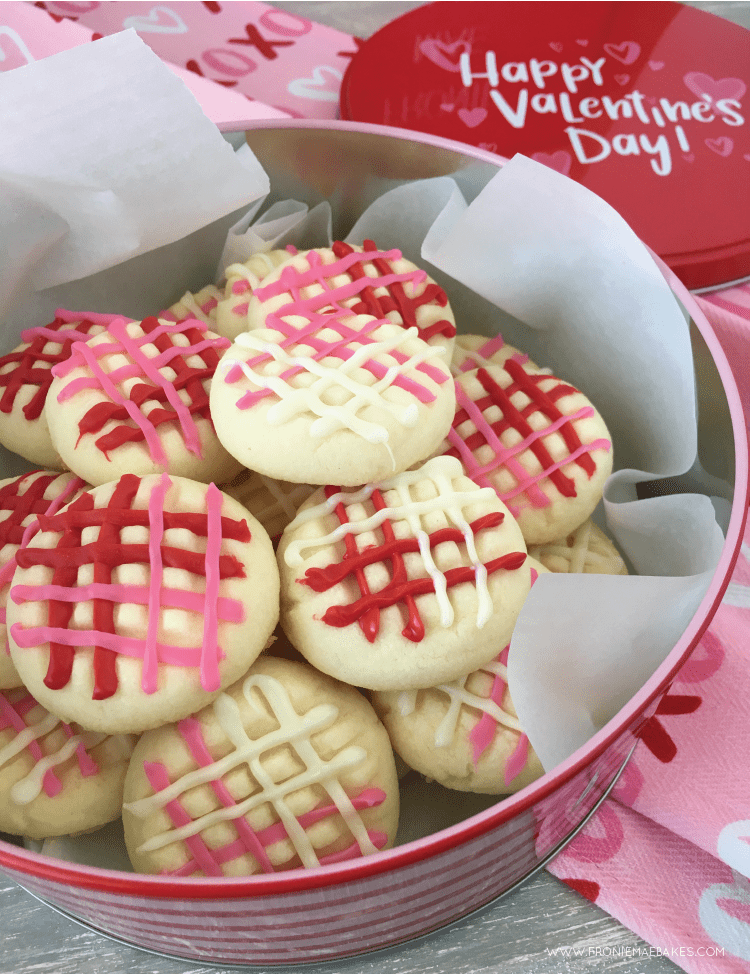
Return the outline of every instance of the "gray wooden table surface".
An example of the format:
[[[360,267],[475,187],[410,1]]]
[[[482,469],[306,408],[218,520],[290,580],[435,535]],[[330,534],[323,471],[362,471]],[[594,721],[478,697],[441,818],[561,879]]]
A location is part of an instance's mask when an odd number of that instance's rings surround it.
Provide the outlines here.
[[[349,961],[317,965],[307,969],[316,974],[377,974],[383,970],[399,974],[541,974],[591,974],[608,970],[623,974],[675,974],[679,969],[668,959],[658,955],[633,932],[543,870],[518,890],[472,916],[419,942]],[[0,974],[151,974],[232,974],[238,968],[213,968],[151,955],[110,941],[67,920],[36,900],[0,874]],[[280,0],[272,5],[361,37],[368,37],[387,22],[423,3],[406,0],[334,0]],[[749,3],[704,0],[689,4],[749,28]],[[260,974],[280,969],[257,968]]]

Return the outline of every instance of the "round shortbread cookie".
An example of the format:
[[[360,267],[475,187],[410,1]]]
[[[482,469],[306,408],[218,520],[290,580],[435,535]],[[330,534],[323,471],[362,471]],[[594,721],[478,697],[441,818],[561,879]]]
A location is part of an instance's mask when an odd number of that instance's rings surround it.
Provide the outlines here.
[[[509,357],[504,363],[462,373],[456,380],[457,411],[444,448],[446,454],[460,458],[468,476],[481,486],[493,487],[515,516],[528,545],[545,543],[564,536],[588,518],[599,501],[613,462],[611,438],[602,418],[583,393],[546,371]]]
[[[278,327],[273,319],[291,316],[309,318],[334,310],[385,318],[404,327],[416,327],[418,336],[429,344],[441,348],[445,363],[450,363],[456,332],[455,320],[445,292],[426,273],[404,257],[398,249],[380,251],[370,239],[361,246],[335,241],[331,247],[300,252],[270,274],[255,291],[249,303],[247,318],[249,328]]]
[[[118,818],[121,812],[124,781],[135,742],[131,735],[110,735],[84,730],[75,724],[69,725],[47,711],[24,688],[0,691],[0,831],[36,839],[73,834],[94,829]]]
[[[213,486],[164,475],[141,478],[131,475],[85,492],[55,515],[40,518],[40,529],[30,545],[19,551],[8,606],[7,624],[11,654],[22,681],[42,704],[64,720],[76,720],[85,727],[108,732],[138,732],[188,715],[214,698],[219,691],[239,678],[263,649],[278,619],[279,581],[272,545],[266,532],[239,503]]]
[[[264,526],[272,540],[280,535],[288,523],[292,521],[301,505],[317,488],[308,484],[295,484],[270,478],[251,470],[244,470],[229,482],[221,485],[221,489],[242,503],[259,522]]]
[[[274,329],[259,329],[241,334],[224,357],[211,389],[211,413],[219,438],[229,452],[246,467],[283,481],[321,485],[334,482],[348,487],[380,480],[403,470],[434,453],[449,430],[456,400],[450,373],[435,347],[429,346],[408,329],[365,315],[353,316],[321,315],[314,321],[298,318],[278,319]]]
[[[85,341],[102,332],[116,316],[67,311],[57,308],[55,320],[45,326],[31,328],[21,332],[22,343],[11,352],[0,358],[0,443],[31,462],[46,468],[62,470],[63,464],[52,442],[44,409],[49,389],[53,381],[52,367],[68,359],[74,342]]]
[[[19,548],[29,543],[38,530],[38,519],[40,515],[52,515],[61,507],[74,499],[88,485],[74,475],[43,471],[37,471],[20,476],[0,481],[0,689],[19,687],[22,683],[11,658],[6,633],[6,607],[11,583],[16,566],[16,554]]]
[[[508,689],[507,663],[510,646],[506,646],[495,658],[471,673],[451,682],[420,690],[376,692],[371,695],[372,703],[387,729],[395,751],[413,769],[448,788],[485,794],[506,794],[518,791],[543,773],[543,769],[519,723]],[[530,572],[531,583],[548,569],[529,557],[524,568]]]
[[[283,534],[277,553],[282,581],[281,623],[293,645],[317,668],[355,686],[383,690],[426,687],[457,678],[493,658],[508,641],[530,585],[530,571],[522,570],[528,554],[519,528],[493,490],[479,488],[463,474],[459,461],[449,457],[439,457],[381,483],[350,491],[328,486],[309,499]]]
[[[75,344],[67,361],[56,365],[45,409],[53,444],[68,468],[95,486],[109,482],[128,472],[144,475],[162,472],[206,482],[228,480],[238,472],[238,464],[218,442],[209,413],[209,391],[216,367],[229,341],[209,331],[204,323],[191,319],[172,323],[152,317],[139,322],[116,317],[104,332],[85,344]]]
[[[215,329],[219,334],[232,340],[239,334],[247,330],[249,326],[248,317],[249,302],[255,290],[267,276],[282,264],[288,261],[292,254],[285,249],[276,249],[266,252],[255,253],[243,263],[234,263],[227,266],[224,272],[226,283],[216,311],[216,324]]]
[[[217,307],[223,296],[223,292],[212,284],[208,284],[196,292],[186,292],[179,300],[164,311],[160,311],[157,315],[158,319],[174,322],[190,319],[202,321],[214,332],[219,334],[217,326]]]
[[[489,365],[502,365],[507,359],[511,358],[523,364],[529,363],[532,367],[537,368],[527,355],[516,348],[506,343],[500,334],[490,338],[481,335],[463,334],[457,334],[451,361],[451,371],[454,376]]]
[[[303,664],[263,656],[257,660],[247,675],[201,712],[176,724],[146,733],[137,745],[126,780],[123,816],[127,849],[136,871],[182,876],[238,876],[314,867],[370,855],[393,844],[398,823],[399,793],[393,753],[386,732],[366,699],[354,689],[330,679]]]
[[[566,537],[546,544],[530,548],[530,554],[544,565],[551,573],[578,573],[628,575],[629,571],[623,559],[611,540],[592,520],[588,519]]]

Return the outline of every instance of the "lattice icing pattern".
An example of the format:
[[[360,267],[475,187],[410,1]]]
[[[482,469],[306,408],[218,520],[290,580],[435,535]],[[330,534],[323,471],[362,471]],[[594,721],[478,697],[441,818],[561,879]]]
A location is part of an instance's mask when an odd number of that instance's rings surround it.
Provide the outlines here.
[[[276,327],[276,317],[298,316],[309,318],[327,308],[339,313],[364,314],[388,319],[407,328],[416,327],[420,337],[427,342],[443,342],[449,353],[456,331],[454,320],[445,292],[423,271],[404,259],[399,249],[379,250],[373,241],[366,240],[360,248],[337,240],[330,250],[306,251],[284,265],[255,291],[248,315],[257,327]],[[269,314],[275,322],[268,325]]]
[[[241,622],[246,616],[241,602],[219,595],[223,579],[244,577],[244,566],[235,556],[221,552],[224,538],[248,543],[251,537],[247,524],[222,515],[222,494],[213,484],[206,488],[206,514],[165,510],[171,480],[166,474],[154,478],[146,510],[132,506],[142,481],[134,475],[125,475],[115,486],[105,507],[97,507],[93,492],[85,492],[59,513],[39,516],[39,530],[58,534],[56,547],[26,547],[15,556],[20,569],[42,566],[50,572],[49,584],[15,584],[10,592],[13,603],[46,602],[48,624],[28,627],[17,621],[9,630],[20,650],[49,643],[49,666],[44,682],[49,689],[61,689],[69,683],[78,647],[93,647],[94,700],[112,697],[118,689],[116,661],[119,655],[142,659],[141,687],[147,695],[158,689],[159,664],[199,669],[201,686],[208,691],[219,688],[219,662],[223,655],[217,639],[219,622]],[[200,642],[192,647],[164,644],[158,640],[160,618],[169,609],[179,609],[202,620]],[[147,630],[139,637],[119,632],[114,611],[130,604],[144,607],[148,613]],[[203,593],[167,583],[171,568],[205,580]],[[142,566],[148,579],[142,584],[119,584],[113,577],[128,565]],[[75,605],[92,599],[90,625],[84,628],[73,626]],[[186,541],[179,547],[164,536],[177,529],[194,537],[194,550],[186,550]],[[132,543],[133,529],[137,529],[138,540]]]
[[[217,307],[223,296],[222,291],[210,283],[196,292],[187,292],[176,302],[167,309],[158,313],[157,317],[161,320],[172,322],[178,322],[190,319],[201,321],[209,327],[212,331],[216,331]]]
[[[248,315],[249,303],[255,289],[261,284],[262,280],[297,252],[293,246],[288,249],[278,249],[254,254],[244,262],[230,264],[224,269],[225,286],[216,311],[217,331],[221,334],[232,339],[249,327]]]
[[[0,769],[7,767],[20,754],[27,752],[34,762],[30,770],[16,780],[9,790],[9,797],[16,805],[27,805],[43,793],[51,798],[61,794],[64,786],[57,770],[75,756],[82,777],[87,778],[98,774],[100,769],[90,752],[106,740],[111,741],[111,750],[123,760],[127,760],[133,749],[133,739],[126,735],[108,735],[73,727],[42,708],[30,694],[23,690],[14,693],[0,692],[0,733],[10,730],[14,733],[0,748]],[[60,747],[54,748],[50,746],[51,735],[56,731],[62,731],[65,739]],[[42,712],[38,720],[27,719],[36,708]]]
[[[292,567],[303,563],[303,551],[344,542],[345,554],[341,561],[322,568],[310,567],[301,580],[316,592],[326,591],[349,577],[356,580],[360,595],[354,603],[330,607],[322,617],[328,625],[342,627],[357,623],[369,641],[373,642],[379,633],[381,610],[398,604],[405,608],[409,621],[402,634],[416,643],[423,639],[425,630],[416,601],[417,596],[433,593],[440,604],[440,623],[446,629],[454,622],[454,610],[448,595],[449,588],[464,582],[473,582],[477,592],[476,627],[483,628],[494,610],[487,583],[490,573],[517,570],[525,561],[526,551],[508,552],[484,564],[477,554],[476,535],[501,525],[505,515],[500,511],[489,513],[469,523],[463,514],[464,506],[478,503],[478,493],[455,490],[453,480],[462,474],[461,465],[452,458],[438,456],[415,471],[407,471],[379,485],[367,485],[356,492],[342,492],[333,487],[325,488],[326,502],[300,512],[290,529],[330,513],[335,513],[341,524],[321,538],[291,540],[284,552],[285,562]],[[434,547],[448,540],[464,548],[468,564],[441,571],[434,560]],[[380,591],[372,592],[365,575],[365,568],[381,562],[391,564],[391,579]],[[423,528],[423,517],[444,510],[452,526],[430,533]],[[427,478],[435,485],[435,496],[425,500],[413,500],[411,487]],[[420,554],[424,576],[409,578],[403,555]],[[347,508],[370,502],[374,513],[359,520],[350,521]],[[380,529],[384,541],[379,545],[368,544],[360,551],[357,536]],[[404,521],[409,527],[411,536],[397,538],[392,525]],[[391,491],[388,504],[383,496]]]
[[[511,357],[500,366],[493,365],[465,373],[456,382],[457,410],[448,439],[447,454],[460,459],[468,475],[480,486],[492,486],[518,520],[529,543],[551,539],[528,536],[524,519],[528,511],[547,509],[560,498],[575,502],[574,523],[569,525],[562,519],[563,531],[586,520],[600,498],[604,481],[612,466],[612,445],[603,422],[592,405],[578,390],[554,376]]]
[[[211,427],[208,390],[222,351],[229,346],[228,340],[209,332],[203,322],[191,319],[175,322],[161,321],[153,316],[137,323],[116,317],[108,326],[106,337],[92,343],[75,343],[67,360],[56,365],[52,371],[58,380],[56,401],[64,404],[79,393],[95,389],[103,398],[86,411],[78,423],[79,440],[93,435],[97,449],[106,456],[126,443],[144,442],[151,460],[166,468],[170,462],[158,430],[166,423],[179,429],[187,451],[200,459],[203,455],[201,437],[196,418],[203,420]]]
[[[551,572],[624,575],[629,573],[623,559],[611,541],[593,521],[588,520],[565,538],[558,541],[530,548],[530,555],[546,566]]]
[[[242,694],[250,707],[255,707],[253,692],[259,693],[275,717],[276,728],[253,740],[247,733],[237,700],[224,693],[211,705],[216,719],[233,750],[224,757],[214,760],[198,720],[194,716],[180,722],[177,729],[197,767],[172,781],[164,762],[144,761],[144,771],[155,794],[125,804],[126,813],[142,818],[164,808],[171,825],[138,845],[137,854],[146,854],[178,842],[184,843],[187,862],[170,873],[185,876],[201,871],[208,876],[221,876],[225,865],[249,854],[259,871],[270,873],[277,868],[289,868],[288,862],[296,856],[304,868],[371,854],[388,844],[386,832],[368,830],[359,812],[380,805],[387,797],[379,787],[367,787],[351,798],[340,781],[341,776],[364,763],[368,753],[356,743],[346,746],[325,759],[317,751],[311,739],[339,719],[338,707],[325,701],[298,714],[283,683],[271,676],[256,672],[243,681]],[[321,855],[310,835],[317,824],[337,816],[354,841],[335,853]],[[188,811],[185,799],[194,789],[210,786],[216,807],[194,818]],[[234,798],[223,779],[241,766],[248,769],[252,784],[245,798]],[[218,823],[231,823],[237,832],[236,840],[212,849],[203,836]],[[296,799],[314,786],[328,795],[328,804],[320,805],[310,795],[313,805],[302,812]],[[251,824],[255,812],[271,806],[276,821],[257,830]],[[281,766],[272,759],[281,749],[290,749],[295,759]],[[292,852],[281,849],[276,843],[291,843]]]
[[[264,527],[272,538],[277,537],[294,518],[300,506],[317,488],[312,485],[291,483],[268,477],[254,471],[247,470],[241,473],[229,483],[222,485],[222,490],[242,503]]]

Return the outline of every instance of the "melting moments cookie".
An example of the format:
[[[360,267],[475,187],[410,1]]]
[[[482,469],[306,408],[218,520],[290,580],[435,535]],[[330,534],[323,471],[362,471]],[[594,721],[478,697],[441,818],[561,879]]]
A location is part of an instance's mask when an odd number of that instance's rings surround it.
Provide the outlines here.
[[[371,854],[392,845],[398,824],[399,798],[395,762],[387,734],[367,700],[353,688],[334,681],[306,665],[262,655],[244,677],[196,715],[143,735],[135,751],[126,780],[123,815],[126,845],[136,871],[181,876],[239,876],[330,864]]]
[[[439,457],[384,482],[350,491],[329,486],[311,497],[284,532],[277,553],[282,579],[282,625],[293,645],[317,668],[353,685],[375,690],[427,687],[468,673],[493,658],[508,641],[530,585],[526,548],[518,525],[492,489],[479,487],[466,477],[455,457]]]
[[[589,517],[602,496],[603,486],[612,469],[612,444],[604,421],[590,401],[574,387],[529,362],[525,363],[512,356],[501,365],[491,365],[460,374],[456,380],[457,410],[446,444],[446,454],[460,459],[469,477],[479,485],[492,487],[517,519],[528,545],[545,543],[566,535]]]
[[[17,566],[10,593],[7,622],[11,655],[23,682],[41,703],[63,719],[103,732],[137,732],[193,713],[243,674],[265,646],[278,620],[279,582],[273,548],[266,532],[239,503],[211,486],[165,475],[142,478],[127,474],[118,481],[88,490],[53,516],[39,516],[39,531],[29,545],[16,554]]]
[[[124,473],[149,474],[163,472],[206,482],[227,480],[238,472],[238,465],[219,443],[209,413],[209,391],[216,367],[229,341],[209,331],[204,323],[193,319],[171,322],[151,317],[139,322],[116,317],[101,334],[85,344],[75,343],[68,358],[54,367],[45,412],[53,443],[67,467],[94,486],[115,480]]]
[[[0,691],[0,831],[36,839],[72,834],[98,828],[120,816],[124,781],[135,741],[130,735],[110,735],[84,730],[76,725],[69,725],[44,709],[24,688]]]
[[[622,557],[609,537],[589,518],[566,537],[541,545],[530,548],[530,554],[544,565],[552,573],[577,573],[626,575],[630,573]]]
[[[275,249],[270,251],[257,253],[243,262],[230,264],[225,268],[224,275],[227,280],[216,310],[216,324],[214,328],[219,334],[232,340],[249,328],[248,314],[249,304],[255,290],[274,269],[290,259],[291,253],[284,249]]]
[[[422,341],[440,348],[445,362],[449,363],[456,333],[455,321],[445,292],[426,273],[404,258],[399,249],[380,251],[373,241],[367,240],[360,246],[337,241],[331,247],[300,252],[266,277],[249,302],[247,316],[249,328],[275,327],[266,319],[293,316],[310,317],[326,310],[362,314],[387,319],[406,328],[415,328]]]
[[[273,327],[240,334],[218,368],[211,392],[211,412],[217,434],[228,451],[245,467],[279,480],[320,485],[335,482],[348,487],[382,479],[421,461],[435,451],[449,430],[455,405],[453,382],[438,350],[422,341],[412,330],[366,315],[320,315],[311,320],[300,318],[275,319]]]

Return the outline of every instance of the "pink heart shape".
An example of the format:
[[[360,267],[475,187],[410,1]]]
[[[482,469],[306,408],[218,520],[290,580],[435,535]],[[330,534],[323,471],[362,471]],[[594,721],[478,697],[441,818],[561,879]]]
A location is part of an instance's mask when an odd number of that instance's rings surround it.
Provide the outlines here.
[[[577,45],[584,47],[588,46],[589,41],[586,39],[577,39],[576,41]]]
[[[23,66],[35,60],[20,35],[12,28],[8,26],[0,26],[0,70],[4,71]]]
[[[580,861],[600,863],[612,858],[619,851],[624,839],[624,833],[622,825],[612,806],[604,804],[590,821],[585,829],[566,847],[565,854],[569,857]]]
[[[452,103],[441,103],[440,107],[442,111],[451,112],[456,106]]]
[[[648,65],[652,71],[659,71],[665,66],[665,62],[660,61],[648,60]]]
[[[557,53],[561,53],[563,50],[563,44],[560,42],[550,42],[549,47]]]
[[[456,112],[464,124],[469,128],[474,128],[481,124],[486,118],[488,113],[486,109],[479,107],[470,110],[463,108]]]
[[[145,15],[136,15],[126,18],[123,22],[123,29],[132,28],[139,32],[170,34],[178,34],[187,32],[188,28],[182,19],[173,11],[169,8],[164,6],[155,6]]]
[[[294,79],[287,86],[288,91],[297,97],[325,101],[338,101],[342,78],[342,73],[329,65],[314,66],[311,77]]]
[[[625,65],[631,64],[638,58],[641,51],[640,45],[634,41],[625,41],[619,44],[608,43],[604,45],[603,50],[608,54]]]
[[[706,74],[699,72],[691,72],[684,75],[683,81],[687,88],[699,97],[712,103],[722,99],[740,99],[746,91],[746,84],[739,78],[725,78],[717,80]]]
[[[445,70],[457,73],[460,71],[460,58],[463,53],[470,54],[471,46],[468,42],[461,40],[450,43],[444,42],[434,38],[428,38],[421,41],[418,47],[422,54],[439,67]]]
[[[686,162],[691,163],[694,161],[695,157],[693,153],[689,153],[687,154],[683,154],[683,158]]]
[[[715,153],[723,157],[727,157],[732,153],[734,146],[733,140],[725,136],[721,136],[716,139],[705,139],[705,145]]]
[[[572,159],[571,154],[564,150],[558,150],[550,155],[543,152],[534,153],[530,158],[564,175],[568,175],[571,169]]]
[[[614,79],[619,85],[624,86],[628,84],[630,80],[630,75],[626,74],[619,74],[614,76]]]

